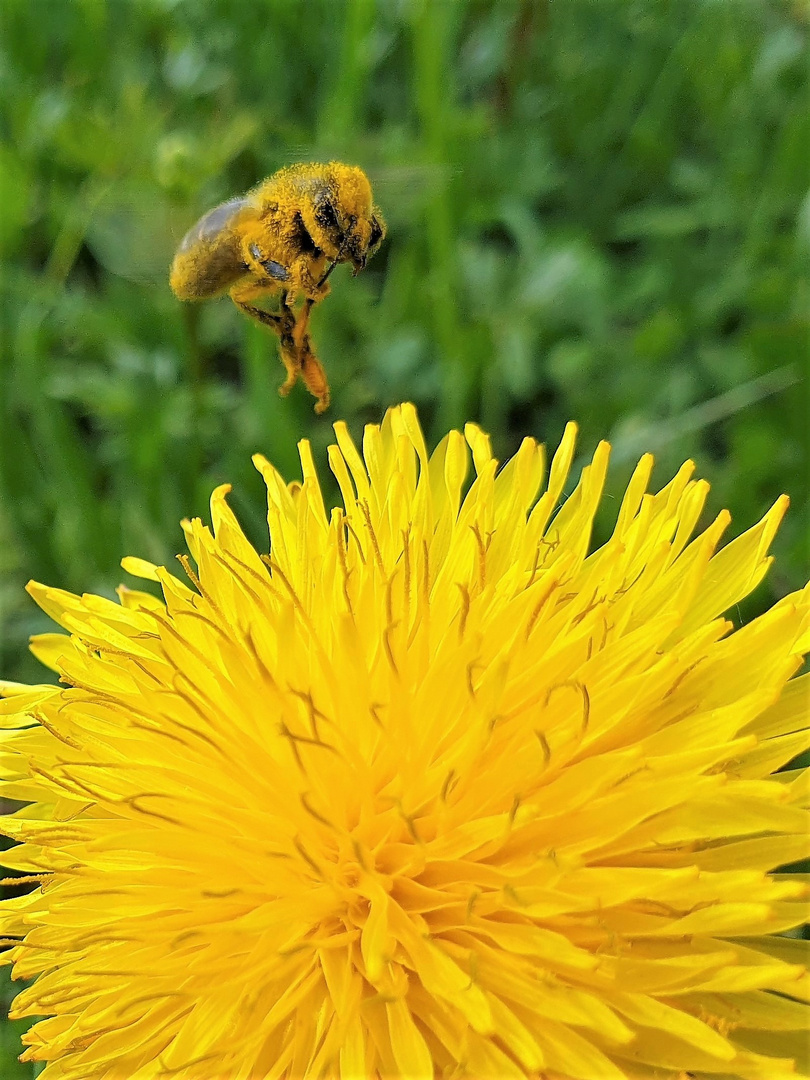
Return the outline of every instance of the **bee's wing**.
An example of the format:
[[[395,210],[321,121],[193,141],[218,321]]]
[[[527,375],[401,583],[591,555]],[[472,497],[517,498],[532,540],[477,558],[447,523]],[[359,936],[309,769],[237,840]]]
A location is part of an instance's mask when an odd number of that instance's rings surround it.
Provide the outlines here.
[[[210,245],[216,243],[226,228],[230,231],[242,211],[248,204],[248,198],[241,196],[231,199],[215,207],[202,216],[184,236],[177,250],[177,254],[184,254],[200,243]]]
[[[401,220],[406,220],[419,212],[426,204],[446,191],[453,180],[463,172],[460,167],[437,163],[433,164],[414,163],[407,165],[369,169],[369,177],[372,183],[375,203],[379,203],[387,220],[399,216]]]
[[[172,265],[170,282],[173,290],[180,299],[194,300],[214,297],[224,292],[248,270],[241,255],[241,238],[238,228],[239,220],[248,213],[253,204],[248,196],[232,198],[208,211],[185,235],[178,248]]]
[[[100,192],[92,193],[88,204],[81,205],[82,217],[86,214],[86,231],[82,239],[97,262],[107,272],[145,286],[161,284],[165,281],[166,267],[171,258],[174,246],[173,237],[176,215],[169,201],[150,187],[133,182],[129,184],[112,184]]]

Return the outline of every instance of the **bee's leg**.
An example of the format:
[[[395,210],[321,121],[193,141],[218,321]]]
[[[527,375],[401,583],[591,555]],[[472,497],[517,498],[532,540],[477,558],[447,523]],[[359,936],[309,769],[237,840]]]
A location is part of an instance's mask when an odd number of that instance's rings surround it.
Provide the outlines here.
[[[308,332],[308,328],[310,315],[312,308],[316,302],[314,299],[308,298],[303,305],[300,310],[294,326],[294,332],[299,342]]]
[[[249,317],[272,330],[279,338],[279,354],[288,375],[278,392],[285,397],[295,384],[300,374],[301,364],[294,336],[295,314],[288,305],[288,292],[282,291],[280,298],[280,305],[278,313],[268,312],[247,302],[250,299],[267,294],[267,290],[247,284],[233,288],[229,295],[236,307]]]
[[[318,302],[328,295],[331,290],[328,278],[326,257],[322,255],[316,258],[309,254],[304,254],[293,260],[289,268],[290,280],[293,284],[291,289],[298,294],[302,293],[313,302]]]
[[[326,374],[314,350],[308,328],[309,317],[313,301],[308,299],[300,312],[294,328],[294,334],[300,365],[300,373],[305,385],[312,395],[316,397],[315,412],[321,415],[330,405],[330,392]]]
[[[277,335],[281,336],[282,332],[282,316],[264,310],[253,306],[241,300],[231,297],[235,305],[242,312],[249,317],[263,325],[273,330]]]
[[[277,290],[268,287],[264,284],[258,284],[251,282],[242,282],[232,287],[229,292],[230,298],[237,308],[251,319],[270,329],[280,337],[282,332],[282,317],[285,309],[283,305],[279,313],[269,312],[257,307],[248,302],[271,295]]]
[[[302,363],[301,376],[305,385],[311,394],[317,398],[314,410],[318,415],[329,409],[330,401],[330,391],[326,374],[320,361],[312,349],[311,340],[307,333],[300,354]]]
[[[289,296],[288,292],[282,292],[280,300],[279,329],[280,342],[279,347],[279,354],[287,372],[287,376],[284,382],[279,388],[279,395],[287,396],[295,384],[301,372],[302,365],[298,340],[295,333],[296,323],[296,314],[289,305]]]

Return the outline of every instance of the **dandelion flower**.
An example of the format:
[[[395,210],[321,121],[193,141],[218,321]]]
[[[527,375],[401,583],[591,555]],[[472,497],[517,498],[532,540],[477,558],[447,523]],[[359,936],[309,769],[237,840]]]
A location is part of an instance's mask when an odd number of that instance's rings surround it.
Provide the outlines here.
[[[756,526],[718,551],[727,513],[692,539],[708,490],[688,462],[659,493],[646,494],[653,460],[643,457],[627,488],[611,539],[588,553],[610,449],[600,444],[572,495],[560,505],[576,439],[570,425],[544,479],[544,450],[529,438],[499,472],[486,435],[475,424],[448,435],[429,458],[413,406],[402,405],[365,430],[361,454],[340,422],[328,457],[344,503],[327,514],[307,441],[300,444],[304,482],[287,485],[264,457],[254,459],[268,486],[270,554],[260,556],[246,540],[219,487],[211,501],[212,528],[186,521],[185,576],[133,558],[123,568],[160,584],[164,600],[122,587],[117,602],[31,584],[32,597],[69,633],[35,637],[32,650],[61,676],[63,687],[4,684],[2,762],[4,795],[29,803],[4,821],[16,845],[2,859],[37,884],[29,894],[3,902],[0,917],[15,978],[34,980],[14,1001],[12,1017],[44,1016],[26,1033],[24,1060],[49,1062],[40,1080],[292,1080],[296,1078],[531,1078],[587,1080],[796,1077],[808,1016],[805,942],[783,935],[805,918],[806,881],[774,869],[809,856],[806,775],[783,767],[806,747],[808,675],[795,676],[810,645],[810,587],[737,631],[723,616],[762,579],[784,498]]]

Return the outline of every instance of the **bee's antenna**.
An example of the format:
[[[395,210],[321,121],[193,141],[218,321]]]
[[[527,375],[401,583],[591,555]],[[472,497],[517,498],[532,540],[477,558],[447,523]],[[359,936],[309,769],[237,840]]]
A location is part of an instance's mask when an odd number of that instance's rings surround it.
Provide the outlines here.
[[[322,284],[323,285],[341,259],[349,242],[349,236],[345,234],[343,241],[336,257],[331,263],[317,284],[319,288]]]
[[[338,259],[336,257],[330,264],[321,278],[317,283],[317,287],[322,286],[326,281],[338,263]]]

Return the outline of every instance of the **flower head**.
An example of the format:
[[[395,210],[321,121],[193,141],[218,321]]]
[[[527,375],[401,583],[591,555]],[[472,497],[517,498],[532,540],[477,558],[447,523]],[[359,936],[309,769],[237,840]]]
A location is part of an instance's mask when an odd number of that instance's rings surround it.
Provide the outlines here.
[[[126,570],[161,583],[164,600],[121,587],[120,603],[31,584],[33,598],[70,634],[36,637],[32,647],[67,686],[5,686],[1,768],[6,796],[31,803],[4,823],[19,845],[3,856],[5,864],[36,877],[37,889],[0,907],[15,976],[37,980],[17,996],[12,1016],[45,1015],[25,1036],[27,1060],[48,1060],[41,1080],[291,1080],[295,1078],[673,1078],[688,1075],[770,1080],[791,1075],[808,1017],[804,942],[780,935],[804,919],[804,881],[768,872],[810,854],[805,776],[780,769],[806,747],[808,675],[793,678],[810,643],[810,589],[789,597],[738,631],[722,615],[762,579],[784,499],[758,525],[717,552],[727,513],[692,539],[708,491],[687,463],[661,492],[645,494],[653,461],[643,457],[630,481],[611,540],[589,554],[590,532],[607,468],[608,446],[600,445],[572,495],[558,508],[572,458],[576,429],[568,427],[544,485],[543,449],[529,438],[499,472],[486,435],[473,425],[449,434],[429,458],[413,407],[405,404],[365,431],[361,455],[341,423],[328,457],[345,505],[326,513],[308,443],[300,443],[304,483],[286,485],[266,459],[255,458],[269,493],[270,554],[260,556],[245,539],[220,487],[211,498],[212,531],[197,520],[183,523],[192,561],[180,558],[190,583],[139,559],[124,560]],[[476,475],[466,491],[470,455]]]

